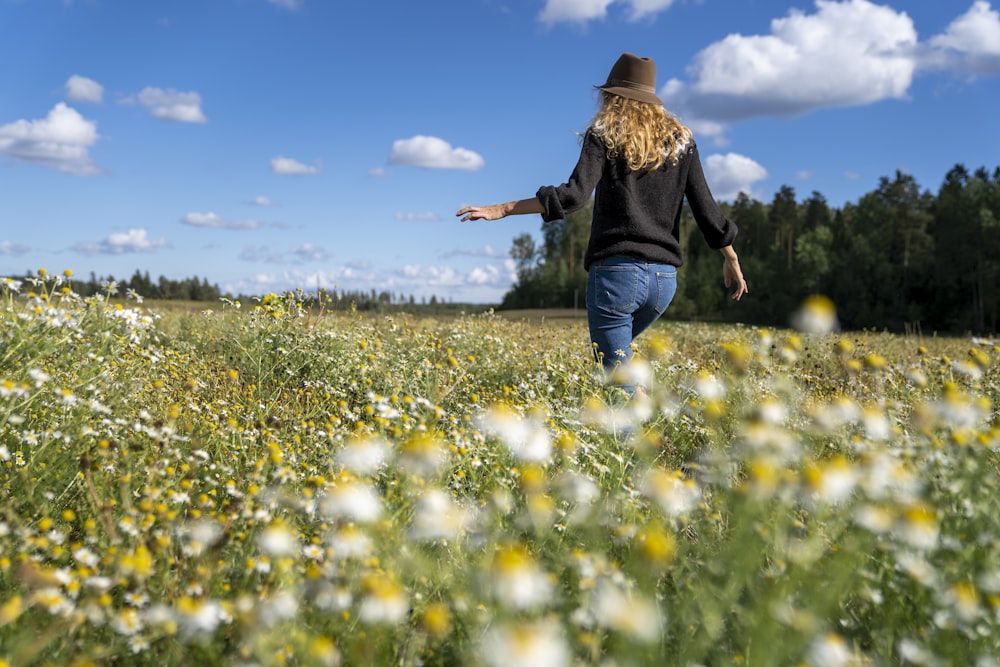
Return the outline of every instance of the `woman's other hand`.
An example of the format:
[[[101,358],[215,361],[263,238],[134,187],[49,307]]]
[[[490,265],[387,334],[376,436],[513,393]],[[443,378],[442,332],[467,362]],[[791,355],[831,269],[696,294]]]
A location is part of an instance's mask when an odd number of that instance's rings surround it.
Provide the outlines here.
[[[737,255],[731,246],[720,249],[724,257],[723,274],[725,287],[729,288],[735,285],[735,289],[731,296],[735,300],[740,300],[743,296],[749,292],[747,284],[742,272]]]

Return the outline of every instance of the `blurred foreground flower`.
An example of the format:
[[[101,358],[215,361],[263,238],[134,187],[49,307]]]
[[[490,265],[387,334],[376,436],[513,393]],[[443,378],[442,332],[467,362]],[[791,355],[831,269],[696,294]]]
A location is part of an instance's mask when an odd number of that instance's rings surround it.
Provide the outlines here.
[[[276,523],[269,526],[263,530],[258,539],[258,545],[263,553],[273,557],[293,556],[298,550],[298,542],[297,538],[293,532],[280,523]]]
[[[701,490],[693,480],[685,479],[679,470],[672,472],[659,468],[653,468],[646,473],[641,485],[641,492],[655,502],[668,517],[677,518],[685,515],[696,507],[701,498]]]
[[[830,299],[821,295],[812,295],[806,299],[792,316],[791,323],[794,328],[802,333],[817,334],[825,334],[836,330],[839,326],[834,305]]]
[[[347,470],[357,475],[362,476],[375,473],[387,460],[389,452],[389,445],[380,438],[360,438],[351,440],[337,453],[336,460]]]
[[[934,509],[925,504],[916,504],[906,509],[901,520],[897,525],[895,529],[897,537],[907,544],[919,550],[931,550],[937,546],[939,535],[939,527]]]
[[[863,664],[859,658],[855,656],[843,638],[833,632],[813,641],[809,653],[809,664],[813,667],[850,667],[855,666],[859,667]]]
[[[605,579],[600,580],[591,600],[591,608],[597,622],[600,626],[619,632],[637,641],[648,643],[656,641],[660,636],[662,620],[659,608],[651,601],[624,589]]]
[[[362,621],[369,624],[377,624],[394,625],[404,621],[409,611],[409,602],[405,592],[400,585],[384,574],[370,574],[363,579],[362,588],[365,594],[360,604],[359,615]]]
[[[502,603],[516,609],[528,609],[543,606],[552,600],[553,585],[548,575],[526,549],[520,546],[507,546],[500,548],[494,556],[490,573],[494,596]]]
[[[471,513],[458,505],[446,492],[438,489],[431,489],[424,492],[418,499],[414,514],[414,518],[408,532],[410,538],[416,540],[453,539],[459,536],[473,523]]]
[[[514,625],[501,625],[491,628],[483,638],[480,648],[480,656],[485,663],[491,667],[561,667],[570,665],[571,653],[560,625],[551,619],[533,622],[526,622]]]
[[[381,497],[371,485],[356,481],[347,482],[331,486],[327,489],[327,495],[320,500],[320,511],[327,517],[333,519],[340,518],[364,523],[374,521],[382,515],[383,507]]]
[[[552,454],[552,446],[550,436],[543,420],[537,416],[523,417],[509,407],[503,406],[494,406],[480,418],[480,424],[485,431],[497,437],[504,443],[514,456],[523,461],[532,462],[547,462]]]
[[[438,474],[448,459],[448,448],[435,436],[428,433],[417,433],[402,444],[399,452],[398,463],[400,467],[416,477],[428,478]]]

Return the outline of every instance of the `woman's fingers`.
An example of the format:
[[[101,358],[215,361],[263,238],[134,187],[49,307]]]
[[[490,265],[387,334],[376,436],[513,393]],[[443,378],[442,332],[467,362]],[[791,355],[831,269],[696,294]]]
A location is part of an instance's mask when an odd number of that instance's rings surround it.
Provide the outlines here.
[[[480,208],[476,206],[469,206],[459,210],[456,214],[456,216],[460,217],[462,222],[472,220],[480,219],[484,217]]]

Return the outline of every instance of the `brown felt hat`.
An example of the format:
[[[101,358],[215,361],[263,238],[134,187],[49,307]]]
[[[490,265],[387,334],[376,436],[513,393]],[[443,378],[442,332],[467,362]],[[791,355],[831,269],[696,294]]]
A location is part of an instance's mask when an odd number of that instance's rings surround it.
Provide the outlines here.
[[[663,106],[662,102],[657,96],[655,91],[656,81],[656,65],[652,58],[641,58],[629,53],[623,53],[612,67],[605,85],[597,86],[600,90],[643,102]]]

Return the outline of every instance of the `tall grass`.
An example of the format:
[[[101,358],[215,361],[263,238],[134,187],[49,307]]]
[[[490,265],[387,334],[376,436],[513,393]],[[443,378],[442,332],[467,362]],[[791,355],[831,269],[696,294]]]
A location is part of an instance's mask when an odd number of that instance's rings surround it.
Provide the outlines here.
[[[270,295],[254,305],[225,303],[204,313],[166,313],[74,295],[67,277],[42,274],[29,283],[3,282],[0,333],[0,664],[439,665],[1000,665],[997,465],[996,348],[991,341],[802,332],[663,323],[643,339],[628,373],[648,386],[647,394],[625,403],[614,398],[590,360],[582,322],[511,322],[490,314],[435,320],[404,316],[318,315],[304,294]]]

